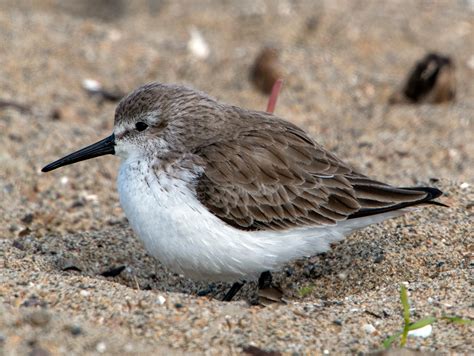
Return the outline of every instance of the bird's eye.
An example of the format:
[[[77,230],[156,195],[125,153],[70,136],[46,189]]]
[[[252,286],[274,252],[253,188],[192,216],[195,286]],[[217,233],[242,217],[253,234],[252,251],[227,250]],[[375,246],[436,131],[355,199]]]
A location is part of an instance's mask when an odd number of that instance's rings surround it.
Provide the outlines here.
[[[148,127],[148,125],[146,123],[142,122],[137,122],[135,125],[136,130],[141,132],[142,131],[146,130]]]

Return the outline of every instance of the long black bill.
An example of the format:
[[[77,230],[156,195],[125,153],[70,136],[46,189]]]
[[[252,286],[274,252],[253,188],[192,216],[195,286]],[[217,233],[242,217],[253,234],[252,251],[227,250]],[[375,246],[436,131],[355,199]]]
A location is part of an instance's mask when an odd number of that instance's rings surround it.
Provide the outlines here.
[[[42,168],[42,172],[48,172],[58,168],[64,166],[85,160],[105,155],[111,154],[115,154],[115,137],[113,133],[112,135],[91,145],[81,149],[60,159],[49,164]]]

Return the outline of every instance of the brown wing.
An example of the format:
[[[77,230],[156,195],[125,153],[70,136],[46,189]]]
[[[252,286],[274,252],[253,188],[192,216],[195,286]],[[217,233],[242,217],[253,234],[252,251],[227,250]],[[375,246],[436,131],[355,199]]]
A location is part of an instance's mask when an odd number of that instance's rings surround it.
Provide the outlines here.
[[[208,209],[222,220],[235,227],[248,230],[277,230],[306,225],[330,225],[370,209],[382,209],[402,203],[419,201],[426,196],[426,192],[396,188],[370,179],[353,171],[350,167],[312,141],[303,131],[289,123],[275,119],[274,126],[265,130],[246,130],[229,140],[212,143],[199,148],[195,153],[205,162],[205,169],[196,186],[198,198]]]

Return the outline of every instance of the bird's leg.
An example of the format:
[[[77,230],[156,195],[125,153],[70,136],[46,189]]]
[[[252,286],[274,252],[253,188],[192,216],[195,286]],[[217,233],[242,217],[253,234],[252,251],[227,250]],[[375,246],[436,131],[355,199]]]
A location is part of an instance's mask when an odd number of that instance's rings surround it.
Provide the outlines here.
[[[235,282],[226,294],[223,299],[223,301],[227,301],[228,302],[232,300],[233,298],[239,291],[244,285],[247,282],[243,281],[241,282]]]
[[[262,273],[261,274],[258,281],[258,288],[261,289],[270,288],[272,284],[272,276],[270,272],[271,271],[266,271]],[[240,281],[242,282],[235,282],[226,294],[223,299],[223,301],[231,301],[235,295],[239,292],[246,282],[244,281]]]
[[[273,284],[273,279],[271,273],[267,271],[261,274],[258,281],[258,296],[257,303],[261,305],[266,306],[275,303],[285,303],[283,299],[283,293],[281,289]]]
[[[270,288],[272,285],[272,276],[270,271],[264,271],[266,272],[262,272],[259,278],[258,283],[258,288],[261,289]]]

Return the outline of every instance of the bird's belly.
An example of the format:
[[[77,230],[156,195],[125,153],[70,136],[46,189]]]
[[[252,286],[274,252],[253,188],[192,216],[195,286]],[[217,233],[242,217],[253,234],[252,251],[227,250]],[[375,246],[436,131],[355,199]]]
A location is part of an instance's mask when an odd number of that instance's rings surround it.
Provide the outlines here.
[[[231,281],[256,278],[262,271],[278,269],[290,260],[327,251],[331,243],[342,239],[352,231],[393,216],[389,214],[367,219],[354,219],[331,226],[305,227],[280,231],[245,231],[236,229],[225,223],[210,212],[197,200],[190,171],[168,173],[164,172],[154,172],[148,164],[124,161],[121,166],[118,178],[118,188],[121,204],[133,229],[143,242],[146,249],[150,254],[171,270],[197,280],[208,280]]]
[[[122,207],[133,229],[142,241],[147,251],[172,271],[200,280],[234,280],[256,274],[266,269],[258,261],[263,259],[264,254],[259,251],[257,247],[253,246],[252,254],[253,264],[245,263],[250,251],[239,238],[241,232],[229,226],[213,215],[198,201],[186,178],[180,179],[176,174],[156,173],[148,166],[143,164],[123,162],[118,177],[118,190]]]

